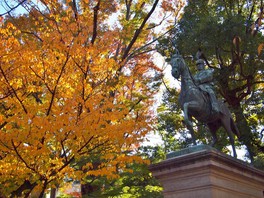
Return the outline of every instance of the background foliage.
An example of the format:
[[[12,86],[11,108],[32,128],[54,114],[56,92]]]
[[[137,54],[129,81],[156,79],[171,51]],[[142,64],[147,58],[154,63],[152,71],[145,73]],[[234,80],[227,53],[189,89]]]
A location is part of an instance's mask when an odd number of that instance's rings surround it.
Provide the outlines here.
[[[151,0],[144,1],[120,0],[111,1],[97,0],[43,0],[39,1],[4,1],[1,5],[7,9],[0,16],[0,128],[0,195],[14,197],[18,196],[27,197],[31,194],[41,197],[48,188],[55,188],[65,180],[77,180],[81,182],[83,197],[97,190],[102,190],[104,181],[117,180],[121,175],[138,170],[130,165],[135,163],[139,166],[149,161],[135,154],[145,135],[152,130],[154,119],[152,108],[153,97],[157,90],[161,74],[161,70],[152,62],[151,53],[155,47],[154,28],[159,25],[166,23],[168,13],[176,16],[183,3],[179,2]],[[161,17],[157,24],[150,20],[153,12]]]
[[[210,1],[188,1],[188,5],[185,7],[183,16],[172,33],[166,38],[160,40],[159,51],[169,60],[171,54],[174,53],[175,47],[179,49],[194,74],[195,70],[195,55],[199,48],[203,53],[203,58],[206,62],[208,68],[213,68],[215,72],[215,86],[218,97],[224,99],[233,113],[237,125],[241,134],[239,144],[245,145],[248,153],[247,156],[252,162],[263,152],[263,121],[262,117],[263,103],[263,59],[264,57],[262,49],[263,35],[262,31],[263,11],[263,1],[243,1],[239,0],[231,1],[221,1],[214,0]],[[216,145],[220,148],[225,149],[227,143],[224,136],[221,140],[221,145]],[[204,134],[200,137],[200,141],[205,142],[209,141],[204,139],[206,137]],[[197,125],[199,133],[204,132]],[[170,123],[169,119],[165,118],[166,122]]]
[[[263,33],[263,1],[238,0],[230,1],[209,0],[188,0],[182,13],[186,1],[158,0],[137,1],[127,0],[43,0],[39,1],[4,1],[5,12],[0,13],[0,182],[0,196],[5,197],[27,197],[31,194],[41,197],[50,188],[54,198],[54,189],[65,183],[75,180],[81,183],[81,197],[162,197],[161,193],[162,189],[147,169],[148,162],[155,163],[165,158],[167,153],[191,145],[190,135],[183,124],[181,112],[177,101],[179,90],[168,86],[163,95],[162,103],[158,108],[157,124],[153,108],[155,95],[159,90],[162,79],[162,70],[153,63],[153,51],[158,50],[168,62],[177,47],[194,73],[195,55],[198,49],[202,49],[207,66],[215,70],[215,80],[217,96],[225,100],[232,112],[242,136],[236,143],[237,147],[246,146],[247,156],[258,168],[263,168],[263,155],[264,151],[263,138]],[[163,144],[150,146],[139,146],[145,136],[149,131],[154,131],[161,136]],[[208,130],[202,123],[195,123],[199,143],[208,144],[212,141]],[[219,131],[218,135],[220,140],[216,147],[224,152],[228,152],[228,141],[224,132]],[[19,13],[16,9],[23,9],[23,13]]]

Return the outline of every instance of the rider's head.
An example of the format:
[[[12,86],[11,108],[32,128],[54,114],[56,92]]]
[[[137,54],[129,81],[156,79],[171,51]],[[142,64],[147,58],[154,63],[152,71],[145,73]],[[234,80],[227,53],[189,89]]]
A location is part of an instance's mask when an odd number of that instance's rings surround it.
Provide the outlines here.
[[[205,63],[203,59],[198,59],[196,62],[197,69],[200,71],[200,70],[204,70],[205,68]]]

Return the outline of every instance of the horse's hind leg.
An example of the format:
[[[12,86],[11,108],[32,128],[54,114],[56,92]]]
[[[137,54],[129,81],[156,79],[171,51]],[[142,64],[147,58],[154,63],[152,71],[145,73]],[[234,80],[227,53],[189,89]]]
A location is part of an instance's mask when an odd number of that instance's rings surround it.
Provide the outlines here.
[[[223,126],[225,129],[228,135],[232,148],[233,152],[233,156],[236,158],[237,158],[237,154],[236,152],[234,138],[232,133],[231,120],[233,118],[228,117],[228,118],[223,120],[222,122]]]
[[[218,139],[216,133],[216,132],[219,128],[219,126],[214,123],[209,123],[207,124],[213,139],[213,143],[212,141],[211,145],[213,148],[216,143],[217,143]]]
[[[228,132],[229,139],[232,146],[233,154],[234,157],[237,158],[237,153],[236,152],[234,139],[232,134],[230,133],[232,132]]]
[[[236,154],[235,144],[233,136],[229,131],[228,133],[229,138],[232,148],[233,151],[233,155],[236,159],[237,157],[237,152]]]

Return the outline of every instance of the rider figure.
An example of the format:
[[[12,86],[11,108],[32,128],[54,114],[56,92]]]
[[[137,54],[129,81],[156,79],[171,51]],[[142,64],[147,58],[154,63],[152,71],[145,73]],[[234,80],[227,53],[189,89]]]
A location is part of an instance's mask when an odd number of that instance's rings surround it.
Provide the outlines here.
[[[220,111],[217,99],[213,89],[213,70],[209,69],[205,70],[205,63],[203,59],[198,59],[196,62],[196,64],[198,72],[194,77],[195,82],[199,87],[200,88],[207,93],[208,93],[210,100],[212,108],[212,111],[216,113],[219,113]]]

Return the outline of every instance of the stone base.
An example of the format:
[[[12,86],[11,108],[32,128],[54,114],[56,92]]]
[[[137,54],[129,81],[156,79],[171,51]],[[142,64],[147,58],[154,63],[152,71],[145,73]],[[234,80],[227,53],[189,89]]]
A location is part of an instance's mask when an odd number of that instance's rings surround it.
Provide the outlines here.
[[[220,152],[209,146],[204,145],[200,145],[181,150],[181,151],[171,153],[167,157],[168,159],[156,164],[150,165],[150,169],[152,172],[154,177],[160,181],[164,189],[163,193],[165,198],[264,198],[264,172],[255,168],[249,164]]]

